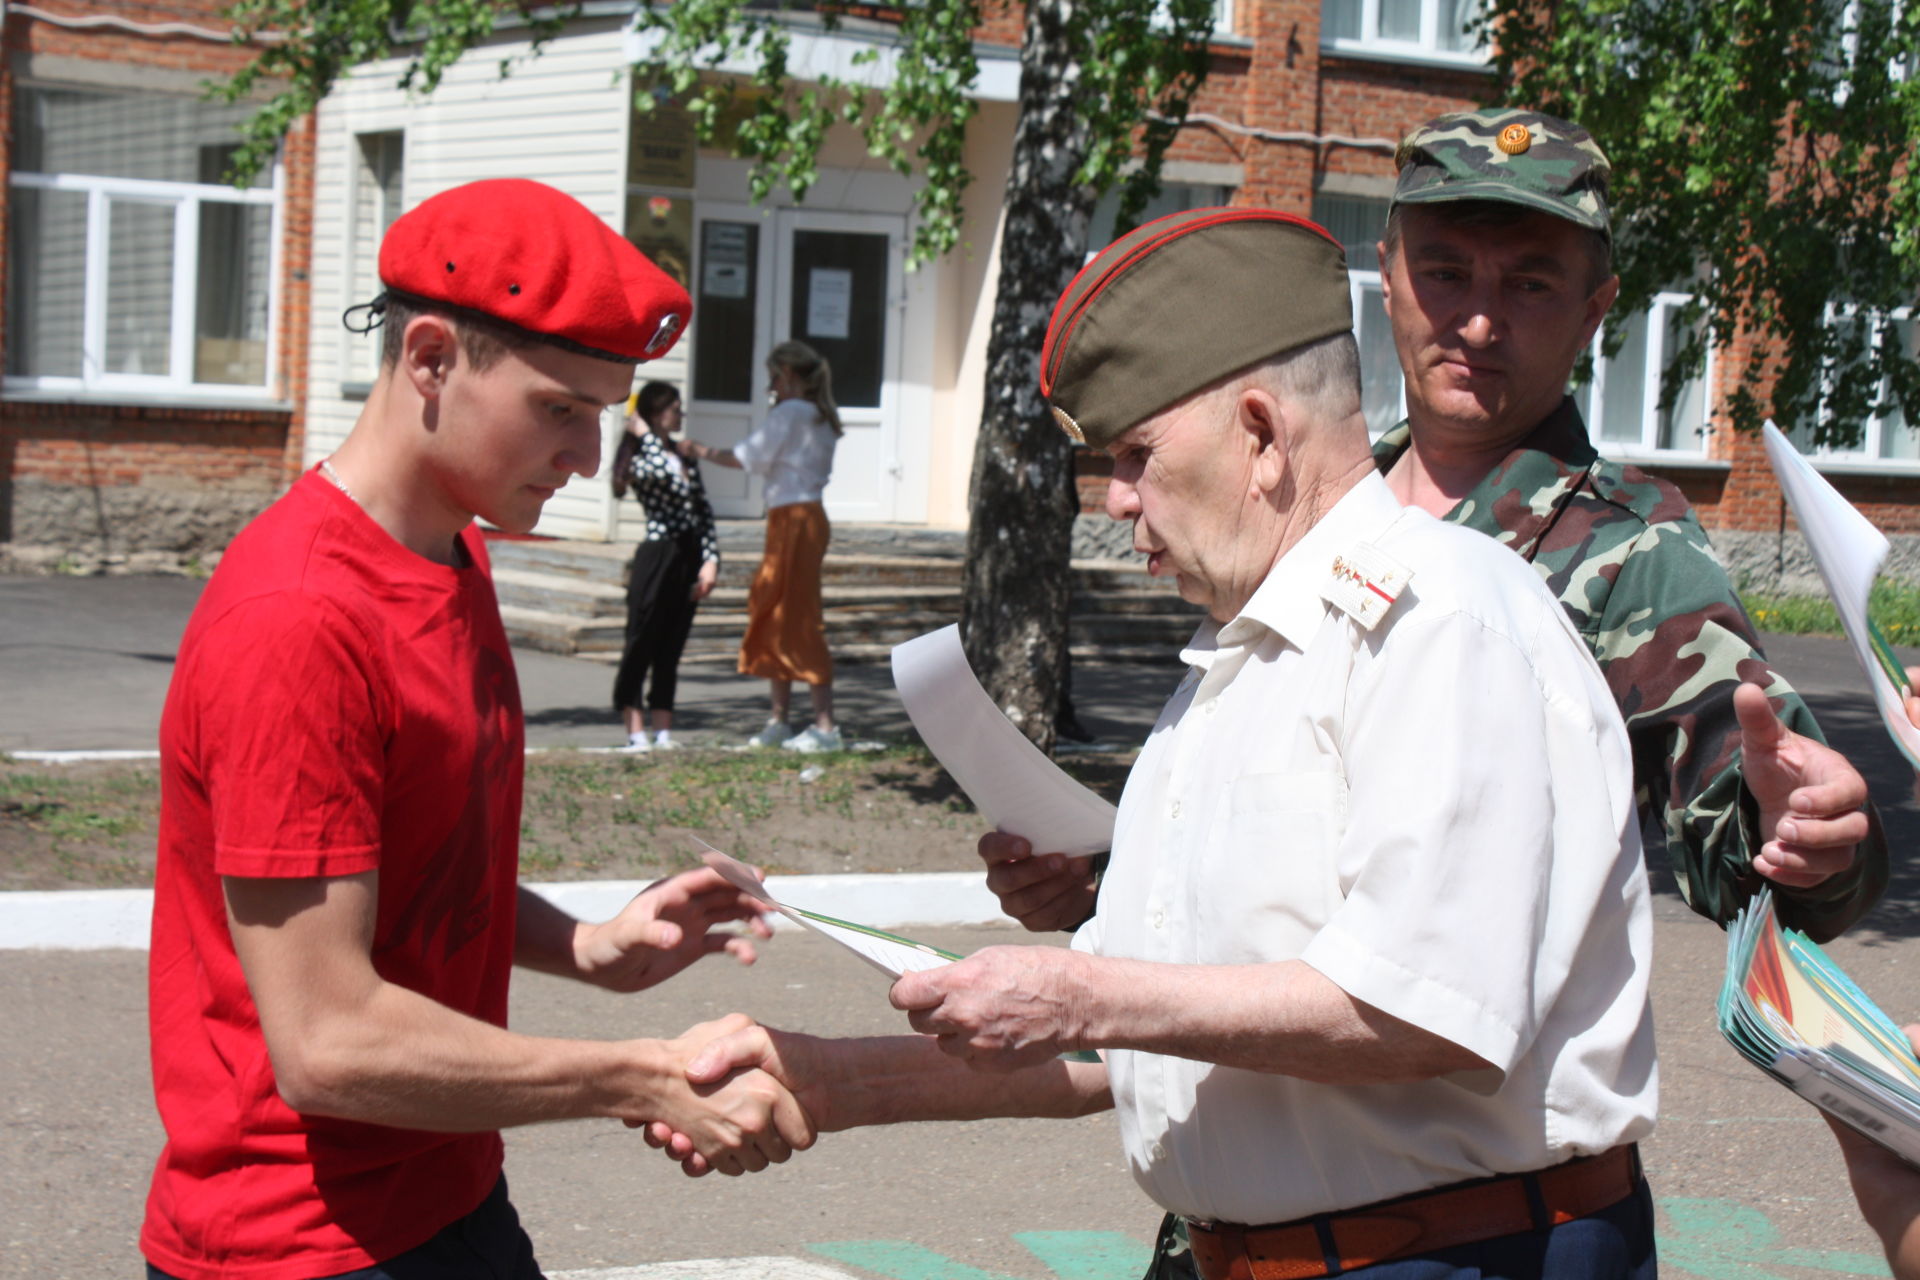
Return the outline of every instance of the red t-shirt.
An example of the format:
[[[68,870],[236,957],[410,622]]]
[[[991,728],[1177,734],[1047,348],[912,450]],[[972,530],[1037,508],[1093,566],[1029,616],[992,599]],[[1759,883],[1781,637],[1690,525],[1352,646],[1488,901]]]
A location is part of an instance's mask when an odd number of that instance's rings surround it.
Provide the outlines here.
[[[384,979],[503,1027],[513,950],[524,739],[518,686],[477,528],[461,535],[471,567],[441,567],[403,548],[327,480],[311,471],[236,538],[204,591],[183,638],[161,725],[162,801],[150,966],[150,1031],[155,1098],[168,1135],[149,1195],[141,1249],[154,1265],[185,1280],[309,1278],[363,1267],[411,1249],[478,1206],[501,1172],[499,1134],[442,1135],[298,1114],[281,1101],[249,991],[227,927],[221,877],[323,877],[380,871],[373,963]]]

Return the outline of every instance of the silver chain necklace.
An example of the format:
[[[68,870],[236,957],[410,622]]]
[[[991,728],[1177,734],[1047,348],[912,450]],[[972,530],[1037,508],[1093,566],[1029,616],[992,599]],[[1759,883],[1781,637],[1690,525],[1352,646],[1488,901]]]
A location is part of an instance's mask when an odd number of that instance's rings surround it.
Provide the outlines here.
[[[325,477],[332,483],[346,496],[357,505],[361,505],[357,497],[333,467],[330,458],[323,458],[319,464],[319,468]]]

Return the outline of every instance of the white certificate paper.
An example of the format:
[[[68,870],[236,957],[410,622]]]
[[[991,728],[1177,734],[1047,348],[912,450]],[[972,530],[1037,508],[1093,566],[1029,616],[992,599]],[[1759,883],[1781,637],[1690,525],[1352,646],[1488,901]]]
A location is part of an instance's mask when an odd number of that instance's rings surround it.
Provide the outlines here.
[[[1920,733],[1908,719],[1904,705],[1906,682],[1897,658],[1868,615],[1868,602],[1873,580],[1890,547],[1887,539],[1820,475],[1770,420],[1762,429],[1769,460],[1797,520],[1872,693],[1888,733],[1914,768],[1920,771]]]
[[[702,849],[703,861],[739,890],[759,900],[797,924],[822,934],[845,947],[874,967],[895,978],[907,972],[938,968],[962,957],[894,934],[782,904],[770,895],[753,869],[695,837]]]
[[[1111,849],[1116,807],[1068,776],[1013,725],[980,686],[965,657],[955,624],[895,646],[891,661],[895,685],[915,727],[924,742],[985,817],[997,830],[1027,838],[1035,853],[1091,854]]]

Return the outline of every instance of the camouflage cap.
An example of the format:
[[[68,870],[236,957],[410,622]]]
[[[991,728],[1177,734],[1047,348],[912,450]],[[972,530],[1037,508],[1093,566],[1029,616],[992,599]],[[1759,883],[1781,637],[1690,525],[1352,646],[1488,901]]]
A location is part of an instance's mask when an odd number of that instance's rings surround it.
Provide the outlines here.
[[[1142,225],[1101,252],[1074,277],[1052,312],[1041,354],[1041,388],[1058,423],[1074,440],[1103,448],[1135,424],[1231,374],[1281,352],[1352,329],[1350,291],[1342,247],[1324,228],[1294,215],[1259,208],[1207,208],[1175,214]]]
[[[1608,192],[1611,168],[1603,152],[1584,128],[1534,111],[1506,108],[1444,114],[1409,132],[1400,144],[1394,157],[1399,176],[1393,199],[1394,205],[1473,200],[1513,203],[1549,213],[1611,237]]]

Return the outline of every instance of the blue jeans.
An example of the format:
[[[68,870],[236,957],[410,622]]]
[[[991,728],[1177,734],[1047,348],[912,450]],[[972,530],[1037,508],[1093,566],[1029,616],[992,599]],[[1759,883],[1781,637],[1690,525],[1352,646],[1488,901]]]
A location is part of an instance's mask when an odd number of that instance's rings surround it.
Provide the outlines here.
[[[508,1197],[504,1175],[476,1210],[446,1227],[422,1245],[376,1265],[315,1280],[544,1280],[530,1242]],[[171,1276],[148,1263],[146,1280],[175,1280]]]
[[[1601,1211],[1556,1227],[1524,1232],[1436,1251],[1428,1255],[1335,1273],[1356,1280],[1656,1280],[1658,1270],[1654,1239],[1654,1214],[1649,1185],[1642,1177],[1628,1197]],[[1145,1280],[1181,1280],[1195,1276],[1192,1257],[1183,1250],[1168,1256],[1169,1232],[1165,1228]]]

